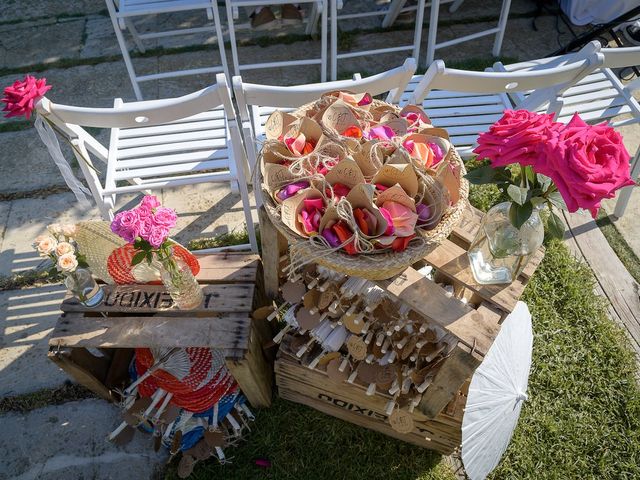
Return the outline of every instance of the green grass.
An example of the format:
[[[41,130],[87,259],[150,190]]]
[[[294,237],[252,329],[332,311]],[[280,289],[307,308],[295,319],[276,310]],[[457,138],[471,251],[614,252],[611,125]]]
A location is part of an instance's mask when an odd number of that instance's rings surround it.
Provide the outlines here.
[[[594,277],[588,267],[574,258],[562,242],[550,241],[543,261],[522,296],[532,312],[534,333],[533,365],[529,381],[529,400],[525,404],[511,443],[502,461],[490,478],[495,479],[611,480],[640,478],[640,389],[635,381],[636,363],[622,330],[608,318],[604,301],[593,293]],[[454,475],[446,462],[438,455],[323,415],[311,409],[282,400],[276,400],[272,409],[261,411],[245,443],[227,452],[234,456],[232,465],[220,466],[214,461],[198,463],[191,478],[195,480],[220,477],[232,479],[370,479],[385,478],[453,480]],[[503,198],[501,192],[493,185],[471,187],[470,201],[484,211]],[[272,461],[272,468],[262,469],[253,464],[258,457]],[[167,472],[167,479],[177,478],[175,461]],[[480,162],[472,162],[467,167],[474,168]]]
[[[59,405],[67,402],[72,401],[96,397],[93,393],[87,389],[79,385],[67,381],[64,385],[54,389],[44,389],[23,395],[0,398],[0,413],[14,411],[23,413],[40,408],[52,405]]]
[[[324,480],[367,479],[403,480],[407,479],[426,480],[454,480],[454,475],[440,455],[330,417],[303,406],[277,399],[270,409],[259,411],[245,442],[236,447],[227,449],[225,454],[232,457],[232,463],[222,466],[215,461],[199,462],[189,480],[203,480],[217,478],[245,480],[256,479]],[[177,460],[169,466],[166,478],[177,479]],[[268,459],[271,463],[271,468],[262,468],[255,465],[255,459]]]

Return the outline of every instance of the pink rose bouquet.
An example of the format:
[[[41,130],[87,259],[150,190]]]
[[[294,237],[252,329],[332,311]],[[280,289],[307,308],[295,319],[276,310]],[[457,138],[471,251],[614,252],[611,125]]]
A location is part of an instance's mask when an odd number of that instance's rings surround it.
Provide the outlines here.
[[[115,216],[111,224],[111,230],[129,243],[133,243],[135,248],[140,251],[133,257],[132,265],[136,265],[146,259],[150,264],[152,260],[154,251],[164,257],[170,257],[170,246],[174,243],[169,240],[170,230],[176,225],[177,216],[174,210],[166,207],[162,207],[156,196],[146,195],[139,206],[132,209],[120,212]]]
[[[466,177],[472,184],[495,183],[502,187],[512,200],[510,215],[513,225],[518,228],[527,221],[535,206],[547,205],[552,213],[548,223],[551,235],[561,238],[564,230],[563,221],[553,212],[553,207],[574,212],[580,208],[588,210],[595,219],[603,198],[613,198],[618,189],[636,184],[630,177],[630,156],[623,144],[621,135],[605,123],[592,126],[587,124],[576,114],[567,125],[552,121],[552,116],[534,113],[522,110],[514,111],[507,110],[502,118],[478,138],[478,146],[474,151],[481,158],[488,158],[491,164],[471,171]]]

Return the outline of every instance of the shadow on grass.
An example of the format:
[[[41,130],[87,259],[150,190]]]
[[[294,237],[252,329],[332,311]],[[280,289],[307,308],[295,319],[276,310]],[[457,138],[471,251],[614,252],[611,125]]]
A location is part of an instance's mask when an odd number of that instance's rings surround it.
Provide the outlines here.
[[[413,479],[428,480],[455,479],[450,468],[437,453],[402,442],[328,416],[307,407],[276,398],[270,409],[258,411],[256,420],[251,426],[252,431],[248,432],[246,441],[235,447],[227,449],[225,453],[232,458],[231,463],[221,466],[215,459],[198,463],[189,479],[194,480],[222,478],[226,480],[269,479],[341,480],[368,479],[402,480]],[[177,479],[177,460],[173,460],[167,472],[166,479]],[[268,459],[271,463],[270,469],[256,466],[255,459]]]

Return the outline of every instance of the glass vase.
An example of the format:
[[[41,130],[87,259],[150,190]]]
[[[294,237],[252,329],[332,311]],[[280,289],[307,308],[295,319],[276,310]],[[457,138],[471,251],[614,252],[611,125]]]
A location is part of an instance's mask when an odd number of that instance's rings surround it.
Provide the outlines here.
[[[162,259],[161,279],[177,308],[184,310],[189,310],[194,309],[201,305],[203,300],[203,293],[201,288],[188,265],[178,257],[172,254],[169,258]]]
[[[509,212],[512,202],[504,202],[494,206],[487,212],[471,245],[468,254],[470,264],[475,280],[480,284],[505,284],[513,282],[520,274],[536,251],[542,245],[544,237],[544,226],[540,216],[541,207],[534,208],[530,217],[519,229],[513,226],[509,218]]]
[[[103,290],[97,283],[89,271],[83,268],[79,268],[74,271],[65,273],[65,279],[64,283],[67,288],[75,297],[79,299],[82,304],[88,307],[95,307],[103,300],[104,294]]]

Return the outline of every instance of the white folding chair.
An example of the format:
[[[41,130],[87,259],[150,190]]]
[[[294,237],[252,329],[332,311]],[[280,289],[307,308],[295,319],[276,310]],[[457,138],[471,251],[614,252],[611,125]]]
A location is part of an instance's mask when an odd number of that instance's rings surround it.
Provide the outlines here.
[[[393,0],[383,22],[382,26],[385,28],[392,26],[399,14],[417,10],[416,16],[422,19],[421,8],[423,11],[425,7],[430,7],[429,31],[427,41],[427,51],[424,64],[429,65],[433,62],[436,50],[442,48],[452,46],[486,36],[496,34],[492,52],[493,56],[498,56],[500,53],[510,9],[511,0],[503,0],[498,23],[496,27],[452,39],[448,41],[437,43],[437,30],[440,6],[448,3],[452,3],[448,11],[454,12],[461,6],[464,0],[432,0],[420,6],[420,2],[416,5],[405,7],[406,0]]]
[[[545,111],[557,114],[562,107],[562,98],[558,98],[562,91],[601,66],[604,60],[596,41],[584,47],[580,55],[573,56],[573,61],[562,65],[534,71],[514,72],[480,72],[460,70],[446,68],[442,60],[436,60],[422,77],[414,77],[408,91],[403,95],[403,100],[413,104],[421,104],[436,127],[446,128],[451,136],[451,140],[463,158],[471,157],[473,148],[477,145],[477,134],[487,131],[491,125],[501,117],[505,109],[514,108],[507,94],[516,91],[535,91],[519,108],[533,110],[552,98]]]
[[[210,182],[229,182],[239,190],[252,249],[257,252],[257,245],[250,207],[247,182],[244,176],[245,157],[240,134],[225,76],[219,73],[216,78],[217,84],[185,96],[167,99],[126,103],[116,98],[113,108],[89,108],[55,104],[44,97],[38,104],[38,113],[51,121],[73,144],[76,157],[100,211],[106,220],[112,219],[117,195],[127,193],[176,187],[183,185]],[[82,127],[111,128],[109,146],[105,147]],[[103,185],[92,161],[92,155],[106,164],[105,180]]]
[[[239,28],[245,28],[249,25],[236,25],[235,21],[238,17],[238,10],[242,7],[271,6],[289,4],[292,0],[225,0],[233,65],[234,69],[234,75],[240,75],[242,71],[270,68],[290,67],[306,65],[320,65],[320,77],[322,82],[326,81],[327,61],[327,0],[298,0],[294,3],[301,5],[307,3],[311,4],[310,14],[303,20],[307,23],[306,33],[310,35],[315,31],[316,25],[319,19],[321,24],[321,31],[320,36],[321,42],[320,55],[314,58],[278,61],[270,61],[246,64],[241,64],[238,54],[238,49],[235,32]]]
[[[640,47],[629,47],[627,48],[604,48],[600,50],[604,57],[604,64],[599,68],[566,89],[562,94],[563,104],[558,115],[558,121],[567,123],[575,113],[579,113],[581,118],[588,123],[598,123],[604,121],[610,121],[621,115],[629,114],[630,118],[610,122],[613,128],[640,122],[640,104],[632,94],[640,87],[640,79],[636,79],[624,86],[612,69],[622,68],[640,65]],[[574,53],[560,57],[546,58],[507,65],[496,63],[493,67],[495,71],[516,72],[533,72],[564,64],[572,59]],[[621,217],[626,209],[633,187],[628,187],[620,191],[614,212],[615,217]],[[509,94],[519,109],[528,99],[530,92],[514,92]],[[637,179],[640,174],[640,146],[632,161],[632,178]]]
[[[374,16],[385,16],[382,25],[385,28],[389,27],[401,12],[404,4],[406,0],[393,0],[390,5],[389,9],[380,9],[371,11],[347,13],[342,13],[338,14],[344,7],[346,0],[330,0],[331,11],[330,14],[331,26],[330,30],[331,36],[331,80],[336,81],[338,72],[338,61],[340,60],[376,54],[376,55],[406,51],[411,51],[413,58],[419,59],[424,10],[425,6],[425,0],[418,0],[418,6],[409,8],[416,11],[416,15],[414,32],[412,44],[398,46],[338,53],[338,21],[348,21],[352,22],[356,19],[364,18]],[[397,5],[401,8],[395,10]]]
[[[219,13],[216,0],[105,0],[126,67],[132,83],[135,95],[138,100],[143,99],[139,84],[141,82],[192,75],[216,73],[222,72],[229,77]],[[221,60],[221,64],[210,67],[181,70],[144,75],[137,75],[135,71],[123,33],[124,30],[129,30],[137,47],[141,52],[145,52],[143,40],[197,33],[212,31],[216,33],[216,39]],[[208,20],[213,20],[213,24],[208,24],[202,27],[177,29],[168,31],[140,34],[133,23],[133,17],[172,13],[191,10],[205,10]]]
[[[379,74],[363,78],[357,73],[353,79],[339,81],[283,87],[243,83],[241,77],[237,76],[233,77],[233,88],[240,116],[250,170],[253,171],[256,164],[259,146],[264,139],[264,126],[267,119],[275,109],[290,111],[305,104],[316,100],[324,93],[340,90],[362,93],[367,92],[373,95],[386,94],[386,102],[397,104],[416,68],[416,64],[414,58],[408,58],[402,66]]]

